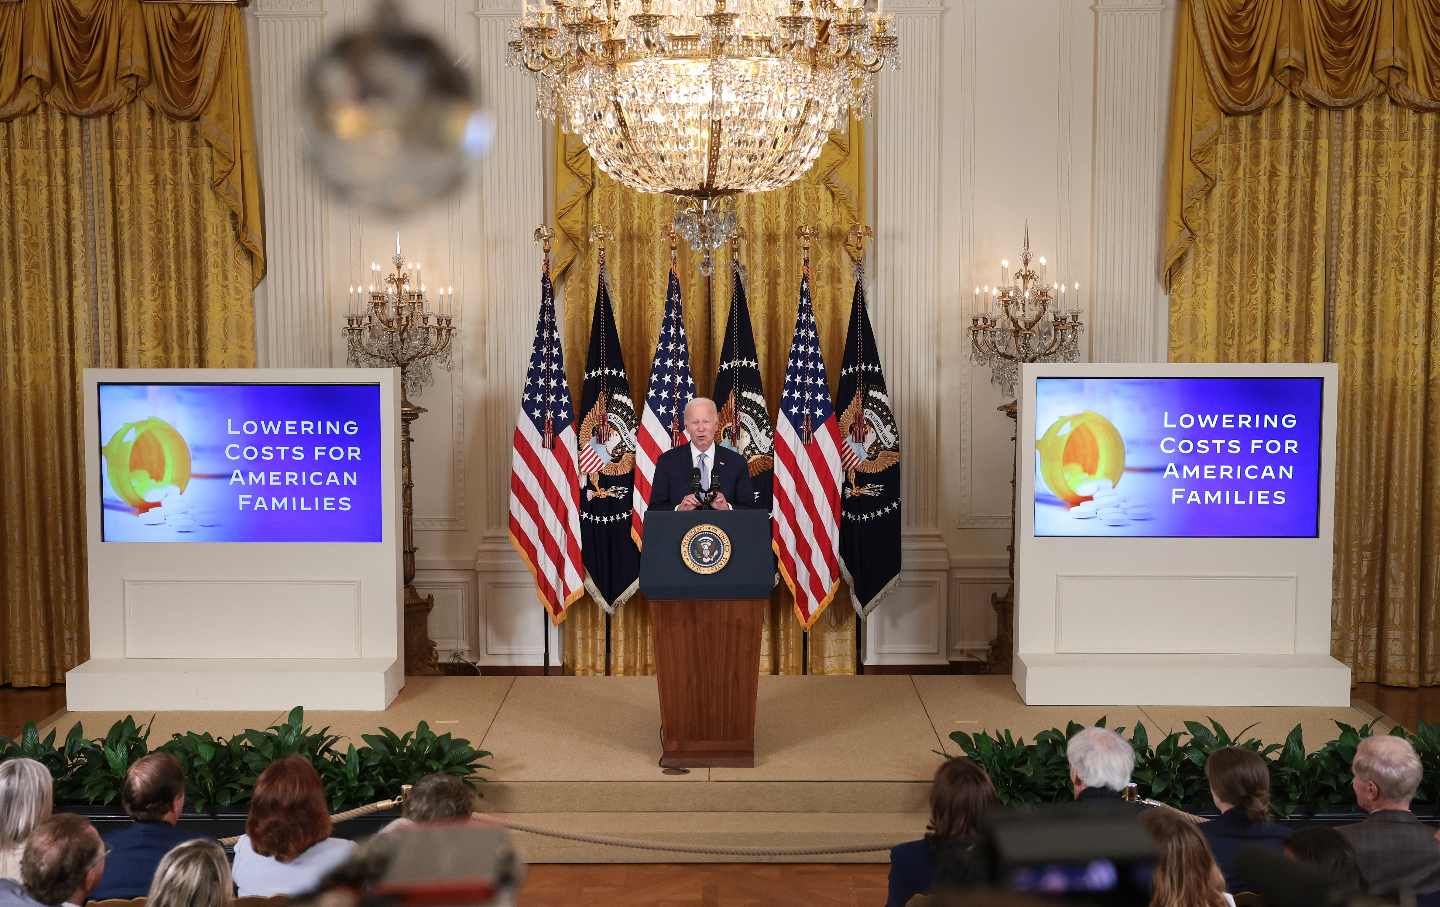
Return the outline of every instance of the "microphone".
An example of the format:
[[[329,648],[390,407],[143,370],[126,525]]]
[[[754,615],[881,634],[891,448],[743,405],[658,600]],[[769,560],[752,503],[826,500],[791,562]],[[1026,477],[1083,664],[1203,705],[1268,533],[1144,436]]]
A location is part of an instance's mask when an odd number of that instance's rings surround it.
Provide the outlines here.
[[[690,493],[694,494],[699,504],[699,509],[710,509],[710,500],[714,495],[709,489],[702,489],[701,482],[701,473],[700,468],[696,467],[691,469],[690,482]]]

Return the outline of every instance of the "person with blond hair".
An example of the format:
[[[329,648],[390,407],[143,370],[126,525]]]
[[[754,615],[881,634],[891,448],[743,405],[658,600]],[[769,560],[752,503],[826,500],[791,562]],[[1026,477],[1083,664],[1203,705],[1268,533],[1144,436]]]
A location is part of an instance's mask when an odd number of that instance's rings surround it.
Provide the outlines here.
[[[165,854],[158,865],[148,891],[146,907],[228,907],[234,900],[231,872],[224,850],[217,842],[209,839],[195,839],[180,844]]]
[[[0,880],[19,881],[25,841],[34,827],[51,815],[53,807],[53,782],[49,770],[40,762],[27,758],[12,758],[0,764]]]
[[[1358,806],[1369,815],[1364,821],[1336,829],[1354,846],[1359,867],[1372,895],[1385,898],[1403,894],[1427,894],[1440,891],[1440,846],[1431,830],[1409,808],[1423,777],[1422,763],[1409,741],[1399,736],[1366,737],[1359,744],[1352,762],[1352,788]]]
[[[1168,808],[1148,809],[1140,815],[1140,821],[1155,842],[1157,849],[1157,857],[1152,879],[1152,895],[1148,907],[1234,907],[1234,899],[1226,892],[1223,876],[1204,837],[1188,817]]]

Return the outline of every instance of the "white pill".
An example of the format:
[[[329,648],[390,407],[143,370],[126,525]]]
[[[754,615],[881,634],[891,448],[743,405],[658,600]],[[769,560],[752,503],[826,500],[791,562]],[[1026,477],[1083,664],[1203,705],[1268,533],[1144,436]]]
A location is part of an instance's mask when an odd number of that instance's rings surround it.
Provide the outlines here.
[[[1129,520],[1123,514],[1118,516],[1110,516],[1102,519],[1106,526],[1119,527],[1129,525]]]
[[[1094,509],[1084,511],[1077,509],[1071,511],[1070,514],[1071,518],[1079,520],[1093,519],[1097,517],[1097,513]]]
[[[201,509],[193,512],[192,517],[200,526],[207,527],[211,527],[219,525],[219,518],[215,511],[207,509]]]
[[[150,509],[140,515],[140,521],[143,525],[154,526],[163,524],[166,520],[165,514],[158,509]]]

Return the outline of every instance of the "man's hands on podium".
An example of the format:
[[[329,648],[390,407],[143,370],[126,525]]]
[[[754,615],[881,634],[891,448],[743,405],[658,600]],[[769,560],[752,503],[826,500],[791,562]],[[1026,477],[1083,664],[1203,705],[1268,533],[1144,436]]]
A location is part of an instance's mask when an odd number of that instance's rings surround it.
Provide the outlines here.
[[[691,511],[699,508],[700,504],[698,497],[693,493],[686,496],[676,507],[677,511]],[[711,501],[711,508],[718,510],[730,510],[732,507],[722,492],[716,492],[715,496]]]

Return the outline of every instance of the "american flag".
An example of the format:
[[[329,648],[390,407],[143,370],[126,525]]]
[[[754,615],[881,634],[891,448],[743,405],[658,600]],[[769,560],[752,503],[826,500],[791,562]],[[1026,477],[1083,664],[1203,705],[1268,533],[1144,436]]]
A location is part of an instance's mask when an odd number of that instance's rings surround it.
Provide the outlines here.
[[[838,553],[841,467],[839,434],[820,348],[807,270],[801,279],[800,300],[782,394],[775,438],[775,478],[773,520],[773,542],[782,576],[794,597],[797,616],[808,630],[837,592],[839,577]]]
[[[553,287],[547,268],[542,277],[542,297],[535,336],[513,440],[509,514],[509,539],[533,573],[538,595],[556,624],[562,622],[567,607],[584,593],[579,518],[579,492],[573,407],[566,380],[555,309]]]
[[[687,339],[684,324],[680,282],[673,268],[669,272],[666,302],[654,357],[648,393],[638,432],[631,533],[637,545],[642,544],[644,517],[647,509],[656,463],[662,453],[674,446],[690,443],[684,427],[684,406],[695,396],[696,386],[691,373]]]

